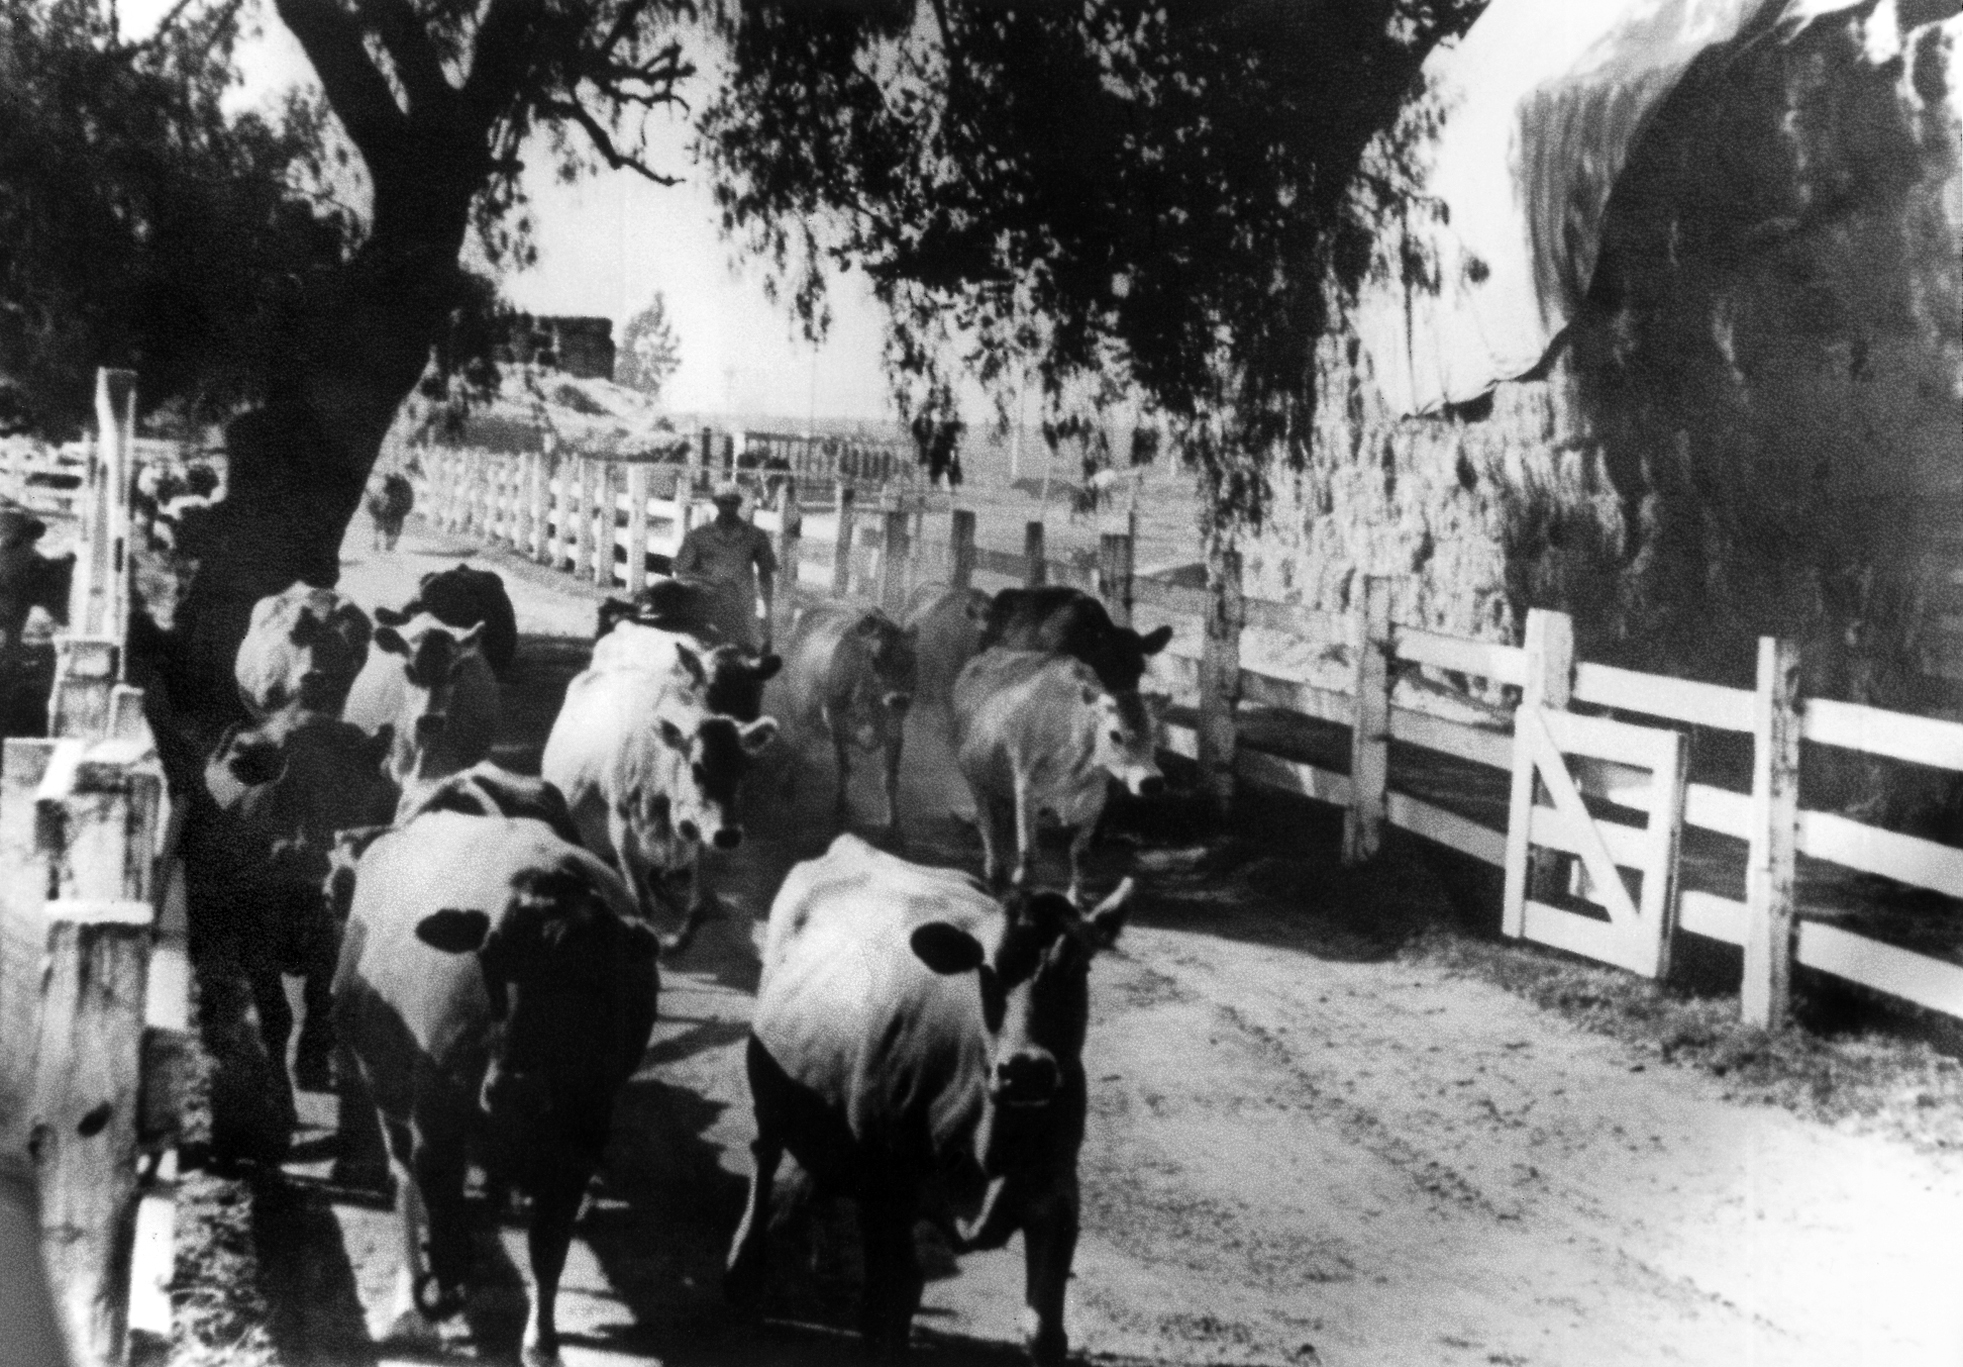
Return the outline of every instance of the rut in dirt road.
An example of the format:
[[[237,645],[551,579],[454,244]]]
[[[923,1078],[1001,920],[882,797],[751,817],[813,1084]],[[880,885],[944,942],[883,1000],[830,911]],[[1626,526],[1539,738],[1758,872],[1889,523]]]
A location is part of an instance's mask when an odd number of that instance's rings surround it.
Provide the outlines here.
[[[1081,1169],[1086,1211],[1068,1309],[1072,1341],[1087,1360],[1167,1364],[1576,1364],[1881,1362],[1951,1367],[1962,1360],[1963,1181],[1958,1162],[1724,1101],[1706,1079],[1640,1064],[1618,1044],[1577,1030],[1496,988],[1398,958],[1392,932],[1404,901],[1439,896],[1423,868],[1401,864],[1357,874],[1338,869],[1327,825],[1310,818],[1254,868],[1221,870],[1182,843],[1106,838],[1089,870],[1093,892],[1136,870],[1141,894],[1121,947],[1091,970],[1090,1123]],[[567,1362],[841,1362],[853,1355],[855,1239],[840,1212],[788,1197],[765,1326],[739,1324],[720,1301],[721,1260],[741,1209],[752,1126],[742,1060],[763,918],[785,869],[830,843],[829,758],[819,747],[784,804],[781,772],[759,776],[744,847],[711,863],[731,914],[664,970],[660,1020],[643,1067],[622,1098],[609,1155],[580,1224],[560,1303]],[[293,1230],[321,1248],[281,1264],[284,1355],[295,1361],[369,1361],[396,1265],[391,1217],[323,1192],[325,1098],[308,1096]],[[922,1232],[929,1287],[917,1324],[923,1362],[1016,1362],[1023,1279],[1019,1246],[955,1260]],[[532,769],[566,680],[585,663],[593,600],[506,571],[522,635],[498,758]],[[899,835],[909,858],[976,869],[980,853],[945,746],[945,719],[924,708],[909,719]],[[422,570],[474,552],[413,524],[395,556],[350,555],[344,587],[365,604],[400,600]],[[445,1352],[461,1357],[514,1341],[521,1317],[493,1296],[446,1330]],[[507,1268],[508,1303],[524,1258],[521,1229],[507,1221],[484,1253]],[[871,775],[852,786],[855,823],[883,810]],[[1060,879],[1064,852],[1049,845],[1042,869]],[[327,1334],[304,1348],[310,1315]]]

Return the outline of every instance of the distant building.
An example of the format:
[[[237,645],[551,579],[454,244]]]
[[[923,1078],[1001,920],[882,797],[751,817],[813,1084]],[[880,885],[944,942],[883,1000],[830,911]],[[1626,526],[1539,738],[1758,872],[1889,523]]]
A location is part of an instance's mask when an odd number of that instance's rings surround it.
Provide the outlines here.
[[[506,341],[501,350],[501,358],[516,363],[530,363],[581,378],[613,380],[616,346],[611,336],[611,320],[603,317],[517,315],[512,319]]]

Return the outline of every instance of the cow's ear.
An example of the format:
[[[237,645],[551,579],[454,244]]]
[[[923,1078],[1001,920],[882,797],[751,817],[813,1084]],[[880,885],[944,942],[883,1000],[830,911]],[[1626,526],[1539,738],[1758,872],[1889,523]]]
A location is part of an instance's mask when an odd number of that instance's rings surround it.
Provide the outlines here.
[[[1087,705],[1095,704],[1099,698],[1098,689],[1087,683],[1082,686],[1081,695],[1082,702]]]
[[[687,751],[689,744],[689,739],[686,733],[670,719],[663,717],[657,719],[658,734],[667,745],[679,751]]]
[[[699,655],[687,646],[677,642],[675,647],[677,663],[697,688],[706,687],[708,680],[707,673]]]
[[[343,601],[333,612],[334,625],[348,636],[352,643],[365,647],[371,638],[372,625],[369,616],[356,604],[350,601]]]
[[[623,924],[623,957],[630,963],[652,961],[658,957],[660,945],[658,936],[652,928],[644,923],[631,921]]]
[[[483,910],[446,908],[432,913],[419,920],[415,928],[416,937],[427,945],[441,952],[454,954],[475,953],[483,948],[489,936],[490,919]]]
[[[1140,637],[1141,651],[1148,656],[1156,654],[1163,650],[1172,638],[1172,628],[1168,625],[1164,625]]]
[[[910,945],[916,957],[934,972],[943,975],[956,975],[979,969],[986,957],[981,943],[965,930],[943,921],[933,921],[916,928],[910,936]]]
[[[750,667],[751,676],[759,682],[766,681],[779,673],[783,663],[782,657],[774,653],[766,653],[758,658]]]
[[[741,746],[747,754],[754,756],[766,748],[778,734],[778,722],[773,718],[765,717],[738,728],[738,733]]]
[[[384,652],[404,656],[411,654],[407,641],[393,625],[385,625],[375,631],[373,638],[373,644]]]
[[[1094,950],[1110,949],[1115,943],[1127,918],[1129,904],[1135,891],[1135,880],[1127,878],[1083,919],[1087,945]]]
[[[235,743],[228,757],[227,767],[238,781],[247,786],[256,786],[276,781],[285,771],[285,760],[277,745],[263,740],[255,740],[242,743]]]
[[[605,636],[622,620],[633,616],[636,610],[634,604],[610,596],[598,607],[595,639]]]

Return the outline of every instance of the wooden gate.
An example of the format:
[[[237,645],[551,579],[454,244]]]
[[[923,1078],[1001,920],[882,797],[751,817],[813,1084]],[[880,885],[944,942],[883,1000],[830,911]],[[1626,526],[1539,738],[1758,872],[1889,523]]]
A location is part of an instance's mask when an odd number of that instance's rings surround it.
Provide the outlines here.
[[[1676,914],[1676,855],[1681,833],[1686,775],[1686,746],[1678,731],[1643,727],[1525,702],[1516,713],[1510,814],[1506,850],[1503,930],[1511,936],[1528,938],[1654,978],[1666,973]],[[1585,876],[1575,880],[1575,895],[1606,913],[1605,920],[1535,898],[1535,848],[1575,855]],[[1642,826],[1590,812],[1583,790],[1620,808],[1634,809],[1646,818]],[[1633,870],[1641,882],[1633,893],[1622,871]]]

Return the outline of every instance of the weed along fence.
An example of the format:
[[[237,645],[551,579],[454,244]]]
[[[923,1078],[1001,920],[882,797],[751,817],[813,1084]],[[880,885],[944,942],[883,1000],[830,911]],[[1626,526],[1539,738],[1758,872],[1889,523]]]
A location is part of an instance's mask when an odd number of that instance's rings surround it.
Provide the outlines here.
[[[174,1153],[187,988],[181,884],[171,850],[172,817],[140,690],[125,682],[125,632],[130,601],[129,492],[133,475],[134,375],[105,370],[97,383],[98,437],[84,471],[68,635],[59,638],[49,738],[7,738],[0,770],[0,1061],[0,1174],[32,1179],[53,1299],[75,1361],[94,1365],[160,1357],[169,1345]]]
[[[1239,784],[1277,789],[1345,809],[1345,858],[1372,859],[1394,827],[1503,870],[1502,930],[1654,977],[1666,974],[1680,935],[1694,934],[1743,947],[1742,1011],[1749,1021],[1777,1026],[1788,1013],[1794,965],[1801,965],[1963,1018],[1963,964],[1798,914],[1800,859],[1963,899],[1963,851],[1799,805],[1800,759],[1804,743],[1963,772],[1963,725],[1797,695],[1798,651],[1787,641],[1761,640],[1756,686],[1745,690],[1577,661],[1568,616],[1531,611],[1520,645],[1463,639],[1391,621],[1391,580],[1362,579],[1354,612],[1341,616],[1242,596],[1237,554],[1217,552],[1202,590],[1133,572],[1134,522],[1123,513],[1102,524],[1094,564],[1048,559],[1042,522],[1029,522],[1020,554],[977,545],[973,510],[929,515],[916,491],[865,499],[841,478],[828,511],[809,517],[789,492],[756,521],[779,536],[788,589],[777,600],[786,613],[799,590],[871,599],[898,613],[917,581],[978,587],[1072,582],[1100,596],[1116,620],[1147,629],[1165,622],[1200,648],[1160,657],[1165,747],[1197,762],[1204,788],[1224,805]],[[649,498],[642,474],[593,465],[564,461],[555,480],[535,461],[462,456],[439,458],[426,510],[443,525],[479,531],[596,583],[631,589],[679,540],[693,515],[684,484],[676,501]],[[1690,754],[1697,734],[1748,737],[1754,758],[1749,791],[1693,779]],[[1242,660],[1248,632],[1308,649],[1333,666],[1311,681]]]

